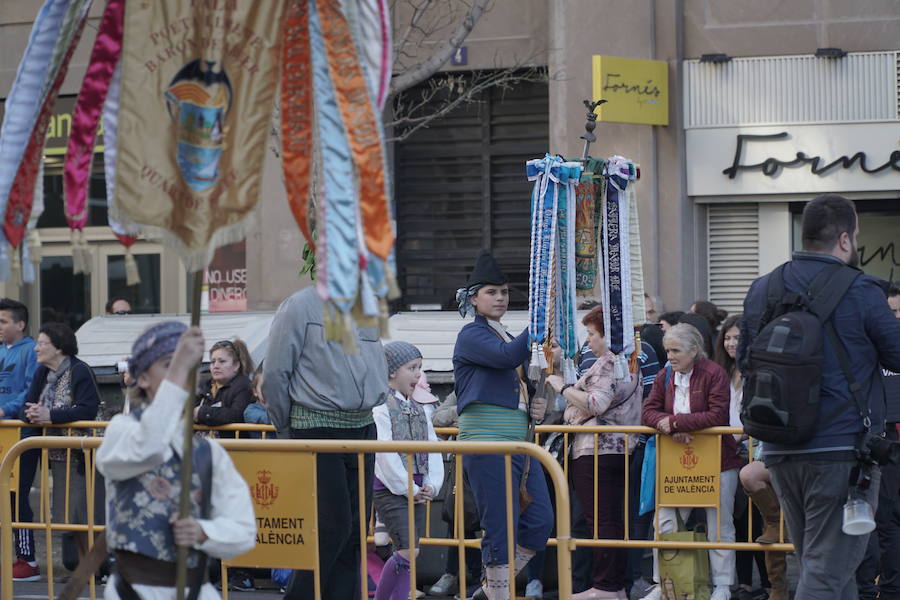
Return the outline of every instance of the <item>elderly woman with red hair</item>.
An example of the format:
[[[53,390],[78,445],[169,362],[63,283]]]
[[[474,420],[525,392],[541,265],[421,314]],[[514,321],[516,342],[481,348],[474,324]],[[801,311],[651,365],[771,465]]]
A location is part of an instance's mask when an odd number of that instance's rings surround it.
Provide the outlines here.
[[[566,399],[567,406],[564,417],[566,424],[590,426],[605,425],[639,425],[641,417],[642,385],[639,374],[627,374],[623,380],[615,376],[615,356],[606,345],[602,308],[598,306],[591,310],[582,320],[587,329],[589,346],[597,360],[576,384],[568,384],[558,375],[547,376],[547,383]],[[626,441],[626,435],[613,433],[598,434],[596,444],[594,433],[575,434],[572,444],[572,474],[575,490],[583,507],[594,507],[596,494],[596,534],[601,539],[624,539],[625,489],[625,453],[634,450],[634,440]],[[626,548],[598,548],[593,550],[592,587],[573,596],[573,600],[611,600],[625,598]],[[584,510],[588,525],[593,529],[594,510]]]

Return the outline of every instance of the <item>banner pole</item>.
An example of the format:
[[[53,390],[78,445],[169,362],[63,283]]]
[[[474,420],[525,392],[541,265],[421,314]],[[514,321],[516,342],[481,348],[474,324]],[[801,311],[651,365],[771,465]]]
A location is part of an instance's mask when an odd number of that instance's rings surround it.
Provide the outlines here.
[[[184,406],[184,431],[181,462],[180,481],[181,487],[179,505],[179,518],[186,518],[190,516],[190,496],[192,468],[193,406],[195,398],[197,371],[196,366],[190,373],[187,384],[189,394]],[[178,545],[177,549],[176,562],[176,600],[184,600],[187,577],[187,565],[188,547]],[[195,327],[200,325],[200,313],[201,295],[204,269],[194,271],[191,304],[191,326]],[[204,490],[204,494],[210,491]]]

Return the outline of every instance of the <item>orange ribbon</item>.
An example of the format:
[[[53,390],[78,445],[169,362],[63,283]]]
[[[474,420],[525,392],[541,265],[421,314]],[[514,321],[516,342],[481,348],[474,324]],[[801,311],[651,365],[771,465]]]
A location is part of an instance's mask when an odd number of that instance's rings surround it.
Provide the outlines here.
[[[281,101],[282,160],[289,206],[310,248],[315,252],[315,243],[310,229],[308,213],[310,178],[313,152],[312,145],[312,88],[311,83],[308,0],[290,0],[286,8],[283,30]]]
[[[339,0],[317,0],[317,5],[322,24],[330,71],[342,117],[359,177],[360,195],[360,208],[367,247],[371,252],[387,261],[395,240],[390,220],[384,177],[385,161],[379,132],[381,126],[375,113],[348,24],[341,10]]]

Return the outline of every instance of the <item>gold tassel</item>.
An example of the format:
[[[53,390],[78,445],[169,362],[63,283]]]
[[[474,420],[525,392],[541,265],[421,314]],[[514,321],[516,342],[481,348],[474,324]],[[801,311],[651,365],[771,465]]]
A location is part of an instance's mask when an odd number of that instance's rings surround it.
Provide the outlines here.
[[[349,355],[354,355],[359,353],[356,334],[354,327],[352,316],[348,313],[340,315],[342,334],[341,341],[344,352]]]
[[[20,249],[10,245],[11,269],[10,274],[11,282],[17,287],[22,285],[22,279],[21,264]]]
[[[387,298],[390,300],[398,299],[401,295],[401,291],[398,284],[396,280],[395,273],[388,267],[386,270],[386,278],[388,286],[388,294]]]
[[[126,286],[132,286],[139,285],[141,281],[137,264],[130,247],[127,247],[125,253],[125,260],[124,258],[126,277]]]
[[[37,269],[42,260],[42,247],[40,235],[37,229],[31,229],[28,234],[28,238],[27,242],[28,244],[30,261],[35,265],[35,269]]]
[[[323,307],[323,324],[325,339],[327,341],[335,341],[339,340],[339,336],[335,336],[335,329],[333,309],[330,304]]]
[[[387,300],[382,297],[379,301],[379,323],[380,337],[390,339],[389,313]]]
[[[84,235],[83,230],[79,230],[78,234],[79,240],[79,245],[81,254],[82,272],[87,275],[91,273],[92,269],[92,256],[89,244],[86,242]]]
[[[73,274],[79,274],[83,272],[82,263],[82,255],[80,249],[78,234],[78,230],[72,229],[70,232],[70,241],[72,254]]]
[[[635,349],[630,358],[629,370],[633,374],[638,373],[639,369],[639,363],[638,359],[642,349],[641,344],[641,338],[640,333],[637,328],[635,332],[634,339]]]

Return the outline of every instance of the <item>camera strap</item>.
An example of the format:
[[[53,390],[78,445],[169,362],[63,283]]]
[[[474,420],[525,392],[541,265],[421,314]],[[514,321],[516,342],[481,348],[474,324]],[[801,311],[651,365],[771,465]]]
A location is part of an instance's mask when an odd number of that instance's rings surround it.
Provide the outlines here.
[[[862,387],[854,377],[847,353],[834,328],[833,314],[841,300],[854,282],[862,273],[859,269],[843,264],[826,266],[813,281],[808,291],[806,300],[809,311],[816,315],[821,321],[828,340],[835,353],[842,371],[847,381],[852,401],[856,406],[865,429],[857,445],[859,449],[871,427],[870,411],[862,395]],[[827,420],[834,417],[838,411],[834,412]]]
[[[837,336],[833,323],[829,320],[825,325],[826,333],[837,357],[839,363],[847,381],[852,398],[863,421],[864,429],[862,440],[869,431],[871,427],[870,410],[862,397],[862,388],[853,375],[845,348]]]

